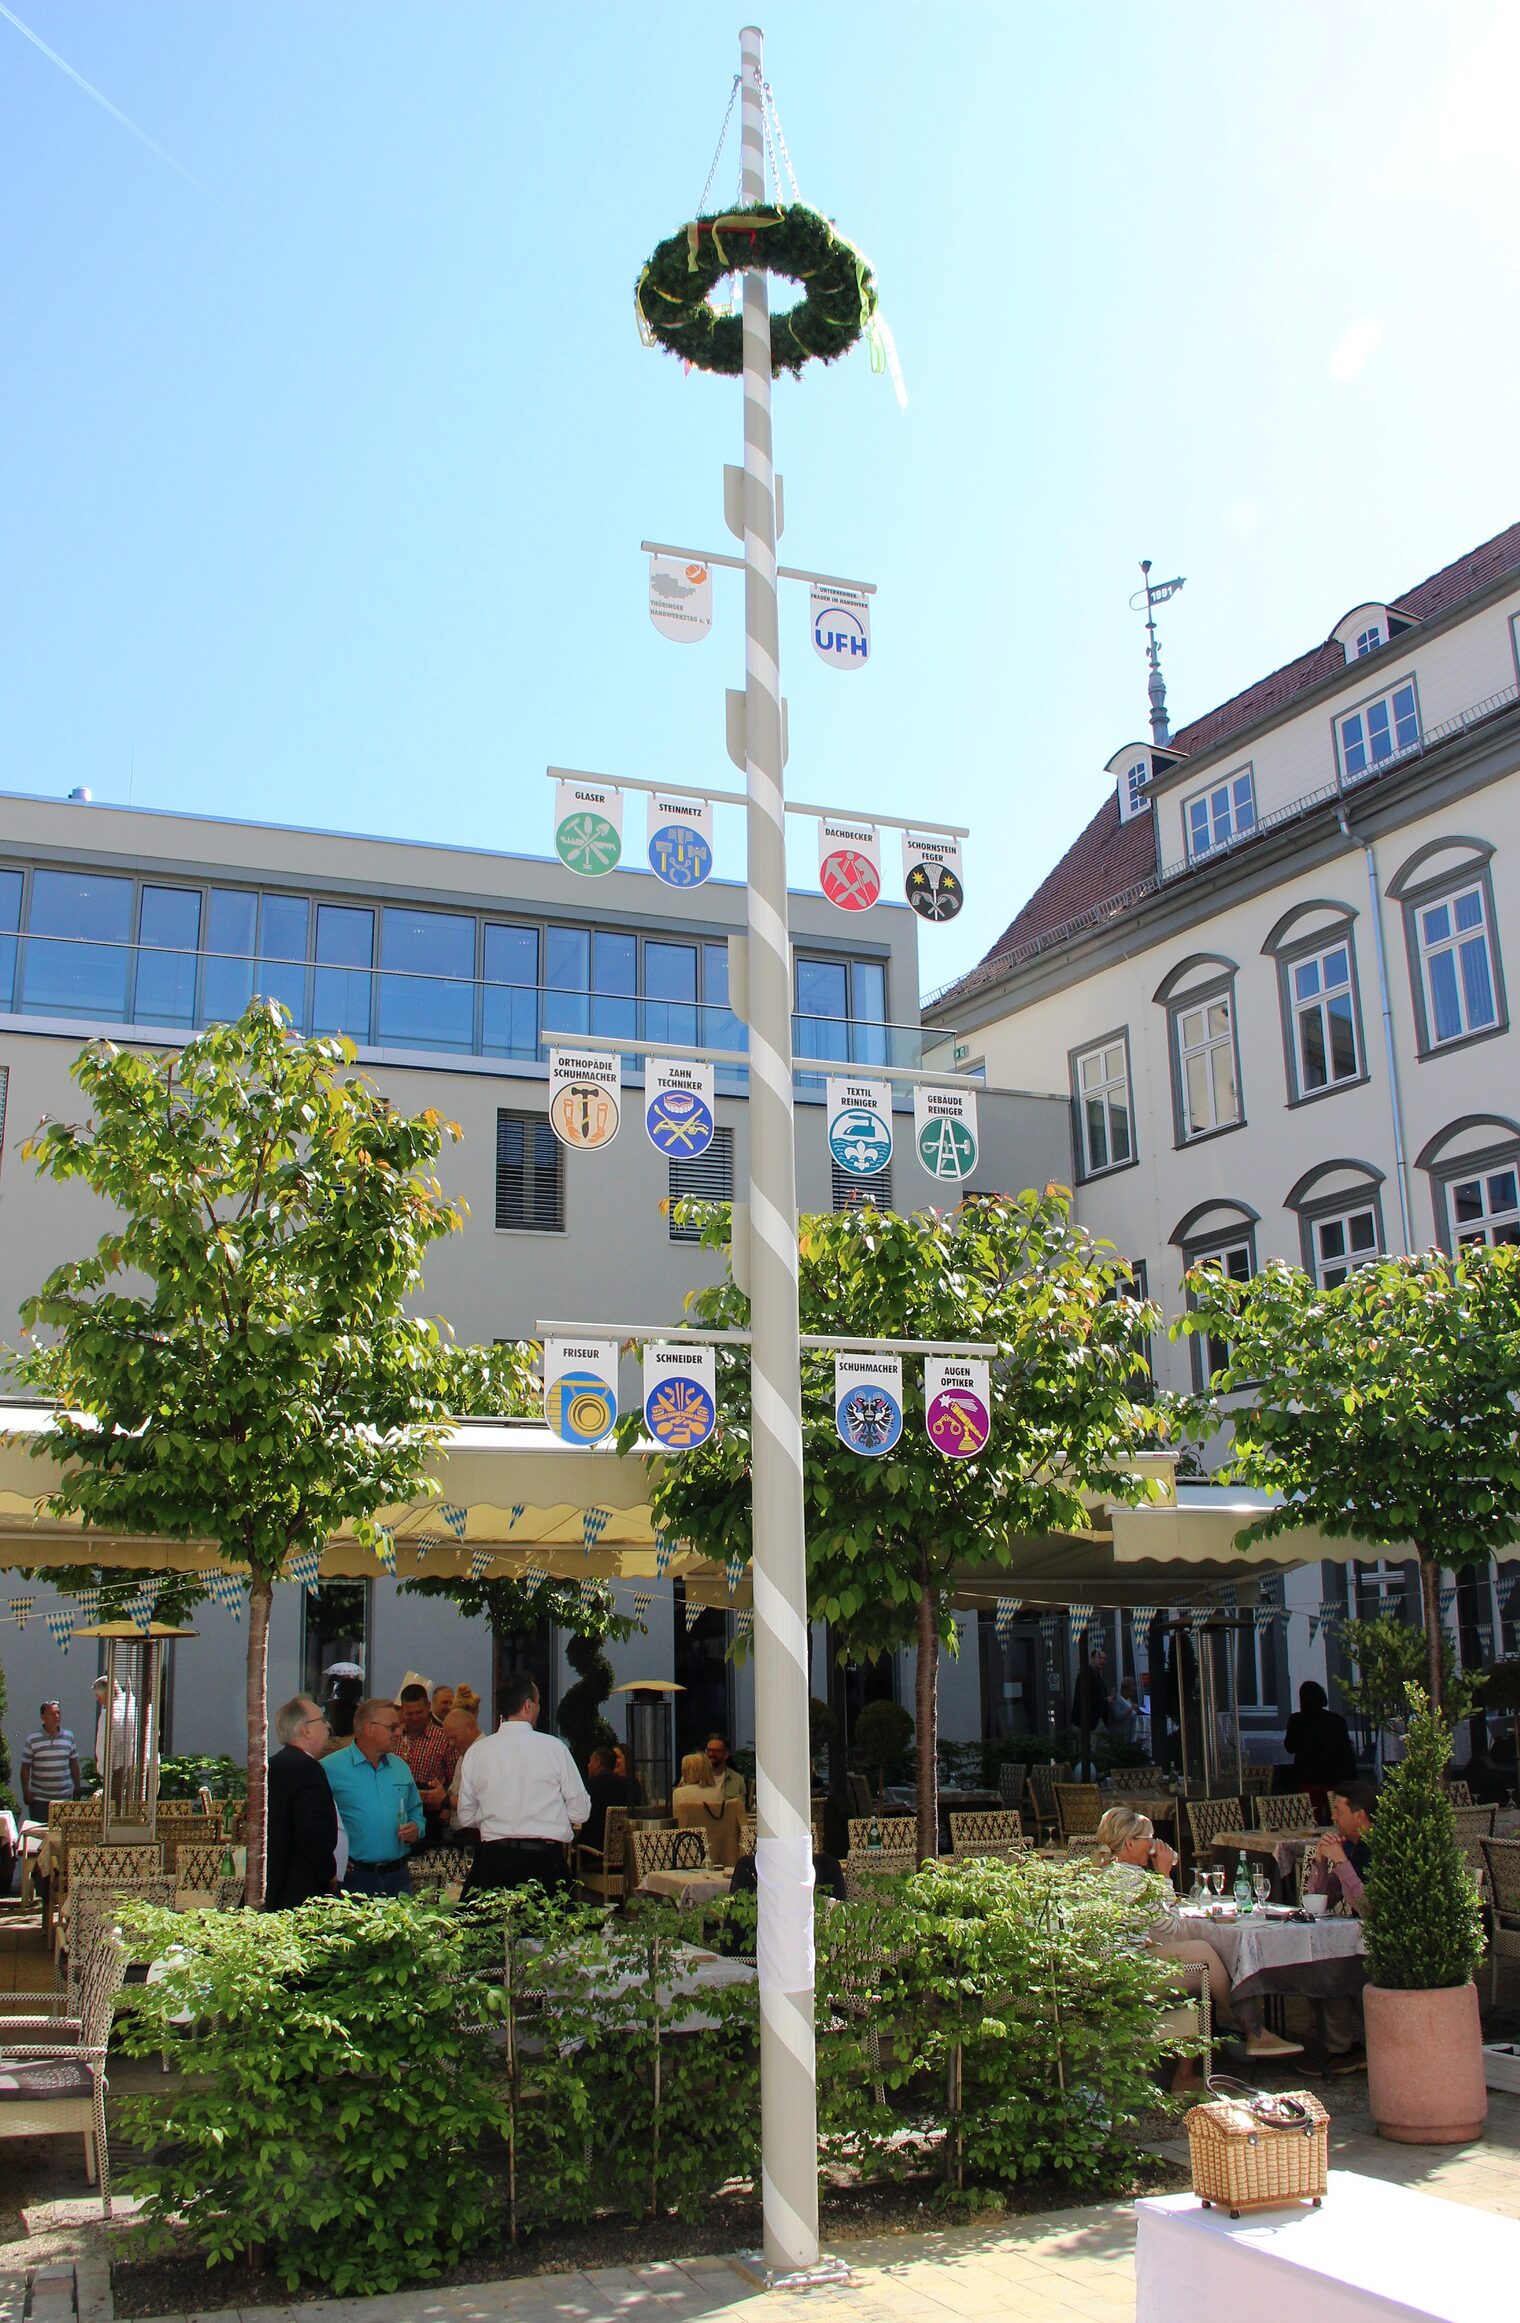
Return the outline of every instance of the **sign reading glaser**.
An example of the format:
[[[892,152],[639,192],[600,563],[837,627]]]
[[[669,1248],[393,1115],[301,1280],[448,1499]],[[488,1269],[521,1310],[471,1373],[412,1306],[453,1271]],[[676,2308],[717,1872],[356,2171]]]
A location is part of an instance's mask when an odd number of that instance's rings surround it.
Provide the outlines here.
[[[623,802],[621,791],[610,785],[561,780],[556,783],[556,851],[568,870],[589,878],[604,875],[616,867],[621,857]]]

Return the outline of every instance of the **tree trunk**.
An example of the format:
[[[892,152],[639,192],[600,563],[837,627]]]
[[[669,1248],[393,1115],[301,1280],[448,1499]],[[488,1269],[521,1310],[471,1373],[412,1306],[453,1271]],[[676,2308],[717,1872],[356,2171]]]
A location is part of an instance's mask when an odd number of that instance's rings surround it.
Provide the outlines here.
[[[1431,1707],[1439,1713],[1442,1708],[1442,1637],[1439,1596],[1440,1565],[1428,1557],[1423,1543],[1415,1542],[1419,1552],[1422,1600],[1427,1646],[1427,1686]]]
[[[246,1691],[248,1802],[245,1902],[256,1909],[262,1904],[265,1880],[268,1735],[267,1704],[268,1632],[274,1585],[270,1580],[253,1577],[250,1582]]]
[[[919,1861],[935,1861],[938,1855],[937,1686],[939,1643],[937,1619],[937,1592],[932,1582],[929,1550],[920,1551],[920,1592],[918,1608],[915,1703],[917,1755],[917,1837]]]

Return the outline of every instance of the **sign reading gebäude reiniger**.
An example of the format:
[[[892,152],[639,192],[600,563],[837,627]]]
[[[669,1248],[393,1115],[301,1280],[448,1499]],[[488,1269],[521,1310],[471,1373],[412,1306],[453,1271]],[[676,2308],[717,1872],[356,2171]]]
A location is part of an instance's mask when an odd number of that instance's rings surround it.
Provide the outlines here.
[[[611,1143],[618,1132],[621,1108],[621,1064],[618,1054],[551,1048],[549,1056],[549,1121],[558,1140],[573,1151],[593,1151]]]
[[[920,1161],[930,1176],[943,1181],[960,1181],[969,1176],[976,1167],[978,1152],[976,1100],[973,1091],[919,1085],[914,1092],[915,1137]]]
[[[618,1415],[618,1341],[592,1338],[584,1341],[549,1338],[544,1341],[544,1410],[549,1427],[567,1443],[586,1447],[599,1442],[611,1432]]]

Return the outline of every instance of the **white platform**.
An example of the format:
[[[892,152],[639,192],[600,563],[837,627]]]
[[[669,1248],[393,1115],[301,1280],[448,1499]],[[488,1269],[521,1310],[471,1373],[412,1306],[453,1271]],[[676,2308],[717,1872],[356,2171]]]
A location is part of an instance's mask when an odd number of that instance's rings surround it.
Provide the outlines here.
[[[1520,2222],[1347,2172],[1330,2172],[1328,2194],[1318,2211],[1306,2205],[1246,2213],[1237,2222],[1189,2194],[1137,2201],[1136,2323],[1350,2323],[1416,2323],[1498,2323],[1520,2311]]]

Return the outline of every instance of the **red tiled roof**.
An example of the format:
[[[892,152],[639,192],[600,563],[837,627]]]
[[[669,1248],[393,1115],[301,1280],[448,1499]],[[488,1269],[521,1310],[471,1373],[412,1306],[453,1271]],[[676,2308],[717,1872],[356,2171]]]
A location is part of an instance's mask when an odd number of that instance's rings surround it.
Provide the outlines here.
[[[1096,814],[978,965],[943,997],[946,1002],[993,979],[995,963],[1117,900],[1148,877],[1154,867],[1154,834],[1150,814],[1121,822],[1113,789]],[[1176,732],[1169,746],[1181,755],[1197,756],[1287,706],[1293,699],[1345,666],[1343,648],[1331,637]],[[1516,523],[1388,602],[1415,622],[1433,619],[1520,566],[1520,523]]]

